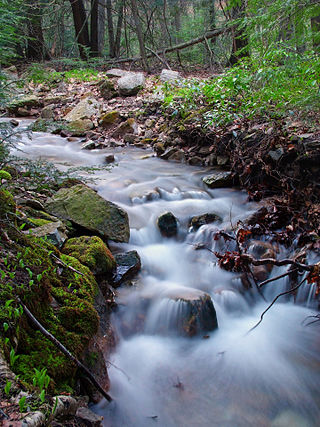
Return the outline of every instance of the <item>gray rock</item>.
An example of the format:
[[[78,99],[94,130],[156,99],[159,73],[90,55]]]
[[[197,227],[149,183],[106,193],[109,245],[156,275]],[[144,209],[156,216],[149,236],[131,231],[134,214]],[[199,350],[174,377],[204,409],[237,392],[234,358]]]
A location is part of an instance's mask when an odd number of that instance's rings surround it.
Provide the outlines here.
[[[15,119],[11,119],[10,122],[11,125],[15,127],[19,126],[19,121]]]
[[[115,204],[104,199],[95,192],[95,191],[83,184],[79,184],[69,188],[62,188],[50,199],[46,202],[46,209],[52,214],[60,218],[72,221],[76,225],[83,227],[90,231],[102,236],[107,239],[122,242],[128,242],[130,235],[128,216],[126,212]]]
[[[165,69],[163,69],[160,75],[160,79],[162,82],[175,81],[181,79],[179,72],[171,70]]]
[[[112,78],[121,78],[131,72],[129,72],[125,70],[119,69],[111,69],[106,72],[106,76]]]
[[[218,221],[222,221],[221,217],[220,217],[214,213],[208,213],[201,215],[192,217],[189,224],[195,231],[197,230],[203,225],[209,224]]]
[[[88,97],[81,100],[64,118],[65,121],[72,122],[84,119],[89,119],[93,116],[98,116],[100,111],[100,103],[92,97]]]
[[[119,137],[123,136],[126,134],[132,134],[137,135],[138,133],[138,126],[134,119],[133,118],[130,118],[125,121],[125,122],[122,123],[112,132],[111,136],[116,138]]]
[[[88,427],[102,427],[102,425],[103,417],[96,414],[92,412],[89,408],[85,407],[81,407],[77,410],[76,415],[76,419],[79,423],[83,423]]]
[[[139,254],[134,250],[126,253],[120,254],[115,254],[115,258],[117,265],[116,273],[113,279],[113,286],[119,286],[123,282],[131,279],[140,271],[141,267],[141,260]]]
[[[271,150],[268,152],[268,156],[273,160],[277,162],[277,160],[278,162],[284,153],[284,151],[282,147],[280,147],[275,150]]]
[[[133,96],[137,94],[145,85],[145,78],[143,74],[141,73],[128,73],[122,77],[118,80],[119,93],[123,96]]]
[[[211,175],[209,175],[203,178],[203,182],[210,188],[216,188],[229,187],[233,184],[232,179],[232,175],[230,171],[221,171],[215,173]]]
[[[91,140],[89,140],[85,142],[81,145],[81,149],[86,150],[90,150],[95,148],[96,146],[96,142]]]
[[[191,157],[188,161],[189,164],[195,166],[199,166],[203,165],[203,159],[201,157],[197,156],[192,156],[194,157]]]
[[[45,237],[54,245],[60,248],[67,239],[66,230],[65,225],[60,221],[56,221],[58,222],[53,222],[45,224],[39,227],[27,230],[25,233],[30,234],[30,232],[33,236],[40,237]]]
[[[170,147],[164,151],[163,154],[160,154],[160,158],[165,159],[163,160],[168,160],[172,155],[178,151],[178,149],[173,147]],[[158,143],[155,145],[155,149],[158,155],[158,151],[161,152],[162,147],[163,149],[163,144],[162,146],[158,145],[162,143]]]
[[[157,221],[157,224],[160,231],[163,236],[168,237],[172,237],[176,235],[177,235],[178,229],[178,222],[174,215],[170,212],[166,212],[159,216],[159,217]]]
[[[186,160],[185,154],[183,150],[177,150],[168,157],[168,160],[173,161],[181,162],[185,162]]]

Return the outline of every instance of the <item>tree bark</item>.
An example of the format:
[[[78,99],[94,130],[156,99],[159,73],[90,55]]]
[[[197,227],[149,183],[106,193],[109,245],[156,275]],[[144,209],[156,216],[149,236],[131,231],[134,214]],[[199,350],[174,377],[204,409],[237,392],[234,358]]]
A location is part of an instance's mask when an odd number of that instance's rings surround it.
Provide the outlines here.
[[[90,49],[89,36],[88,26],[86,12],[84,6],[83,0],[69,0],[71,4],[75,29],[76,39],[78,45],[80,56],[83,61],[88,59],[87,51],[85,50]]]
[[[29,8],[28,6],[29,19],[27,20],[28,34],[28,39],[26,53],[27,58],[31,60],[42,61],[47,54],[46,52],[42,28],[42,13],[40,4],[38,0],[29,0]]]
[[[248,40],[244,28],[240,27],[237,23],[233,28],[233,37],[231,54],[229,60],[230,65],[234,65],[239,62],[240,59],[244,58],[249,56],[248,50],[246,49],[248,45]],[[245,16],[246,8],[246,0],[242,0],[240,5],[234,6],[231,11],[232,19],[237,19],[241,18]]]
[[[142,64],[144,71],[148,72],[149,68],[147,59],[146,50],[144,44],[143,36],[140,19],[139,18],[136,0],[131,0],[131,7],[135,25],[136,31],[137,36],[139,44],[141,58]]]
[[[124,12],[125,0],[122,0],[119,5],[118,14],[117,26],[116,30],[115,45],[115,57],[117,57],[117,59],[120,55],[121,37],[121,36],[123,21],[124,16]]]
[[[90,30],[90,43],[91,51],[90,53],[92,57],[95,57],[99,55],[99,14],[98,12],[99,8],[99,4],[98,0],[91,0],[91,9]]]
[[[111,0],[106,0],[107,20],[108,28],[109,48],[109,56],[112,58],[116,57],[115,56],[115,48],[114,31],[113,22],[112,5]]]
[[[98,19],[98,50],[99,56],[102,56],[103,54],[105,42],[105,28],[106,8],[106,0],[99,0]]]

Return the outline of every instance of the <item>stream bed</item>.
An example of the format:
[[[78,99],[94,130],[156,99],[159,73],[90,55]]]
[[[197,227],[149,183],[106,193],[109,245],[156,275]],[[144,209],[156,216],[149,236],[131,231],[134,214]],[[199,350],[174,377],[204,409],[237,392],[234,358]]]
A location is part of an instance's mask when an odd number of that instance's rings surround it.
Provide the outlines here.
[[[110,405],[103,401],[91,409],[105,417],[105,426],[145,427],[156,425],[163,427],[186,426],[248,427],[316,427],[320,425],[320,353],[320,324],[306,325],[306,318],[316,313],[310,298],[311,287],[307,285],[300,290],[299,304],[294,304],[290,298],[280,299],[265,316],[263,322],[252,332],[248,333],[272,299],[287,287],[286,279],[269,284],[265,294],[267,302],[253,292],[244,293],[238,276],[220,269],[213,254],[207,250],[195,250],[195,245],[204,244],[212,251],[225,249],[213,239],[214,233],[223,228],[231,229],[240,220],[245,220],[258,206],[247,202],[247,193],[234,189],[207,189],[201,179],[212,171],[202,168],[164,161],[154,157],[150,151],[132,148],[113,150],[116,160],[114,167],[105,165],[104,160],[110,150],[80,150],[80,142],[68,142],[61,137],[48,134],[34,133],[32,139],[23,136],[17,155],[48,160],[63,170],[77,168],[79,176],[92,178],[90,184],[103,197],[118,204],[128,212],[131,231],[129,244],[111,244],[113,250],[137,250],[142,260],[142,271],[130,287],[119,288],[119,307],[111,317],[117,340],[117,346],[110,360],[109,372],[111,384],[110,394],[115,399]],[[184,310],[180,302],[167,298],[170,293],[199,292],[209,293],[215,306],[219,327],[217,331],[191,338],[182,336],[171,326]],[[161,235],[156,224],[158,216],[167,211],[173,212],[179,223],[178,237],[168,239]],[[220,220],[193,231],[189,229],[189,218],[208,212],[218,215]],[[140,301],[149,300],[148,308],[142,315]],[[272,275],[276,276],[284,272],[283,268],[274,268]],[[282,247],[278,258],[289,255]]]

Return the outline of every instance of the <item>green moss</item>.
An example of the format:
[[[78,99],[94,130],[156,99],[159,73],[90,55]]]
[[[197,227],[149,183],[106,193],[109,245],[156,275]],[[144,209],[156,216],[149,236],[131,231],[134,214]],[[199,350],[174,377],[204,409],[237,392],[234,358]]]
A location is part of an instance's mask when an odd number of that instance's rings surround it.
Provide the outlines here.
[[[42,226],[46,224],[50,223],[52,222],[44,219],[38,218],[29,218],[29,221],[37,227]]]
[[[91,271],[95,274],[110,274],[116,269],[116,263],[114,257],[103,241],[99,237],[93,236],[92,237],[82,236],[83,237],[69,239],[64,246],[63,253],[70,255],[78,259],[83,264],[90,268]]]
[[[99,323],[99,317],[93,306],[94,299],[97,291],[97,284],[93,275],[88,268],[72,257],[60,254],[58,250],[49,243],[40,239],[24,235],[17,231],[9,237],[15,240],[15,244],[10,246],[10,257],[4,262],[5,254],[8,250],[0,246],[0,268],[5,270],[5,276],[0,278],[0,320],[1,326],[5,321],[9,326],[8,330],[4,332],[3,337],[10,339],[4,350],[7,359],[11,348],[17,346],[16,354],[19,356],[13,368],[27,388],[31,388],[35,368],[39,369],[46,368],[49,375],[52,379],[51,390],[55,392],[68,391],[74,386],[78,368],[68,359],[39,331],[32,326],[24,314],[17,316],[12,314],[14,309],[20,306],[14,301],[17,294],[41,324],[59,340],[70,352],[78,358],[82,358],[92,337],[97,331]],[[75,270],[61,264],[57,264],[51,254],[60,259]],[[10,280],[9,273],[14,272],[14,277]],[[7,308],[6,301],[13,300]]]
[[[0,219],[11,213],[15,212],[16,207],[13,196],[10,192],[4,189],[0,189]]]
[[[120,118],[120,114],[118,111],[114,110],[107,113],[102,116],[101,117],[101,124],[104,126],[106,126],[114,124],[118,122]]]

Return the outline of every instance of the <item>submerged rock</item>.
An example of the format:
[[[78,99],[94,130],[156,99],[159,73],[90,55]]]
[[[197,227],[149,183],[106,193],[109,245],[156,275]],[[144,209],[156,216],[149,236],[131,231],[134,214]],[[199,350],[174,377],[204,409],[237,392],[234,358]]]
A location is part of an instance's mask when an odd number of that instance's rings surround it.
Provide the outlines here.
[[[203,182],[210,188],[216,188],[229,187],[233,184],[232,177],[232,173],[229,171],[221,171],[207,176],[203,178]]]
[[[125,75],[118,80],[119,93],[123,96],[133,96],[137,94],[145,85],[145,78],[143,74],[141,73],[126,73]]]
[[[81,237],[69,239],[64,246],[62,252],[79,260],[82,264],[87,266],[95,275],[110,274],[116,269],[116,261],[112,254],[104,242],[98,236],[81,236]]]
[[[130,234],[128,216],[125,211],[113,203],[102,198],[95,191],[83,184],[79,184],[68,188],[61,188],[52,198],[47,201],[46,208],[50,213],[58,217],[69,220],[78,225],[92,232],[100,235],[107,239],[122,242],[128,242]]]
[[[178,229],[178,222],[174,215],[170,212],[166,212],[159,216],[157,223],[159,229],[162,235],[166,237],[172,237],[176,235],[177,235]]]
[[[115,258],[117,266],[115,275],[113,279],[113,285],[118,286],[123,282],[131,279],[140,271],[141,267],[141,260],[139,254],[134,250],[126,253],[120,254],[115,254]]]

